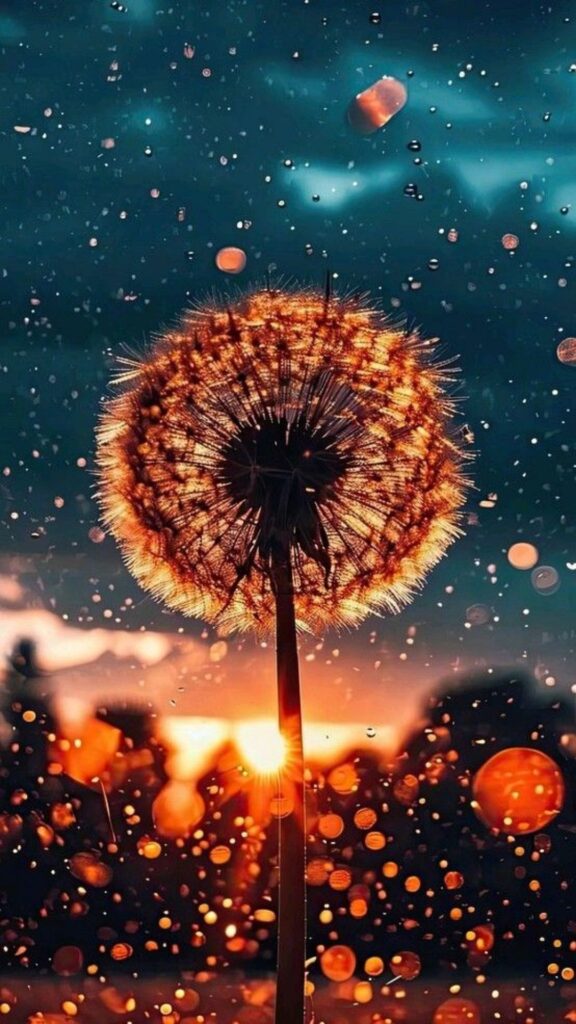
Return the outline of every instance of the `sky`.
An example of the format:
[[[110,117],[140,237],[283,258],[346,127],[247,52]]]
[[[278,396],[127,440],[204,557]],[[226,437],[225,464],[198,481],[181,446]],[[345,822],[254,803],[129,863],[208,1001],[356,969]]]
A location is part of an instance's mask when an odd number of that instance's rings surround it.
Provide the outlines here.
[[[329,272],[335,290],[366,289],[382,308],[442,341],[442,354],[459,357],[462,428],[474,434],[474,485],[467,504],[466,535],[454,545],[414,602],[397,617],[369,620],[357,633],[302,640],[305,692],[317,715],[332,694],[339,706],[382,721],[444,676],[475,665],[521,664],[535,672],[542,687],[569,688],[575,681],[576,505],[573,395],[576,369],[557,360],[559,341],[576,334],[574,287],[576,252],[576,32],[572,4],[435,2],[278,0],[192,4],[179,0],[62,0],[0,5],[1,176],[0,321],[0,504],[0,570],[21,578],[29,604],[48,609],[72,626],[178,633],[213,643],[204,626],[164,612],[130,580],[112,539],[101,536],[94,494],[94,429],[116,356],[127,350],[143,352],[149,339],[188,305],[275,277],[322,287]],[[366,137],[354,133],[345,117],[351,98],[386,74],[406,86],[408,103],[381,129]],[[541,565],[557,570],[560,587],[546,597],[535,590],[529,573],[512,568],[505,553],[518,540],[536,545]],[[215,254],[224,245],[241,246],[248,256],[244,273],[232,278],[216,269]],[[270,653],[247,637],[240,652],[267,675]],[[192,682],[178,702],[188,714],[209,703]],[[238,643],[228,649],[223,690],[236,685]],[[518,236],[518,249],[506,252],[500,239],[508,232]],[[487,608],[475,626],[473,605]],[[175,695],[162,691],[167,711]]]

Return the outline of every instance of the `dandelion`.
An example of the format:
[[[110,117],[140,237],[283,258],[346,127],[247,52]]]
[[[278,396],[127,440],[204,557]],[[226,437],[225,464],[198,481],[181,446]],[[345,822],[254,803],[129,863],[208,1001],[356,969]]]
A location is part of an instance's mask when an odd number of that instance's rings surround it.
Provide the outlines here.
[[[456,406],[447,389],[455,373],[449,364],[433,361],[434,343],[385,318],[364,299],[268,287],[240,297],[228,307],[201,306],[185,313],[176,327],[165,332],[141,361],[123,360],[119,394],[106,403],[98,432],[99,493],[106,525],[118,540],[128,566],[143,587],[171,608],[216,625],[222,635],[250,629],[262,635],[276,630],[279,720],[287,754],[279,779],[290,795],[293,811],[280,819],[279,959],[276,1022],[293,1024],[304,1016],[305,904],[304,893],[303,758],[297,632],[356,625],[368,615],[401,610],[458,534],[467,484],[464,454],[450,424]]]

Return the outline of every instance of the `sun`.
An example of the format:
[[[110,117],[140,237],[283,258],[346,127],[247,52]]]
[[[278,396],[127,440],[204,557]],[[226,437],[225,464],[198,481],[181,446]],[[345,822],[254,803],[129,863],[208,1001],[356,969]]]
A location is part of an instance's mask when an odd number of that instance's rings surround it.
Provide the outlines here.
[[[285,763],[286,759],[286,747],[284,738],[280,733],[278,726],[273,719],[261,719],[241,723],[236,727],[235,736],[240,753],[247,766],[259,775],[273,775],[278,773]]]

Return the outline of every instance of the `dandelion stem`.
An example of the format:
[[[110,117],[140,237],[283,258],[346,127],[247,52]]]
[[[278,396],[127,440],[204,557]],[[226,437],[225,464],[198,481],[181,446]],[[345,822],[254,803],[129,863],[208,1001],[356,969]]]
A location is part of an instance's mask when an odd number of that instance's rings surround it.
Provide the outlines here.
[[[286,756],[280,779],[285,796],[291,795],[294,806],[289,814],[280,818],[278,960],[278,974],[275,1015],[275,1024],[299,1024],[304,1021],[304,967],[306,952],[304,781],[302,720],[293,587],[290,550],[287,544],[279,550],[275,546],[271,560],[271,580],[276,602],[276,632],[279,728],[285,742]]]

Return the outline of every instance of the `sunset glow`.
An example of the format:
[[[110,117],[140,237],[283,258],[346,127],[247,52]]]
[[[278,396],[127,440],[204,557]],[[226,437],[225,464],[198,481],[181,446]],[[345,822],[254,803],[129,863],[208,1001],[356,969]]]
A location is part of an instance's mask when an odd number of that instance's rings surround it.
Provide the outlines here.
[[[236,729],[236,738],[241,756],[247,761],[247,766],[259,774],[272,775],[278,772],[285,762],[285,742],[279,731],[275,722],[271,718],[240,723]]]
[[[159,737],[168,749],[167,769],[171,778],[196,781],[206,770],[219,749],[227,743],[233,743],[246,763],[245,767],[260,774],[273,774],[282,767],[284,756],[283,741],[279,733],[276,719],[272,717],[249,718],[237,723],[215,718],[204,718],[192,716],[166,716],[159,724]],[[398,738],[390,726],[381,726],[368,734],[365,723],[355,722],[347,724],[309,721],[304,723],[304,740],[305,758],[308,763],[328,764],[352,749],[365,747],[379,754],[389,754]]]

